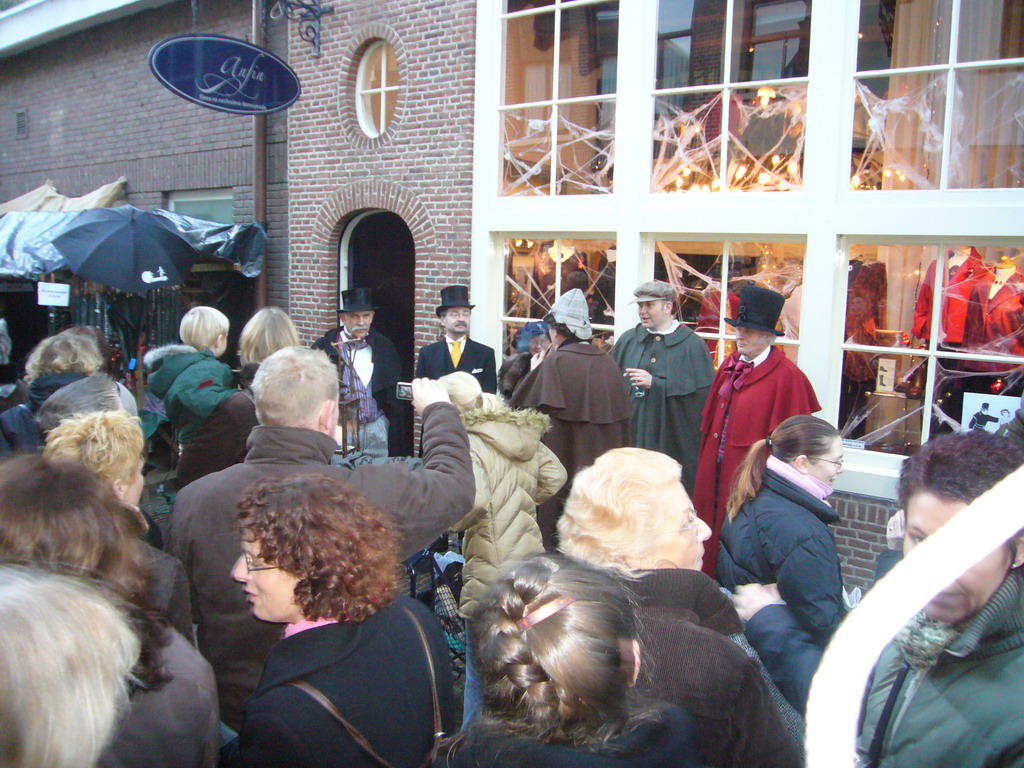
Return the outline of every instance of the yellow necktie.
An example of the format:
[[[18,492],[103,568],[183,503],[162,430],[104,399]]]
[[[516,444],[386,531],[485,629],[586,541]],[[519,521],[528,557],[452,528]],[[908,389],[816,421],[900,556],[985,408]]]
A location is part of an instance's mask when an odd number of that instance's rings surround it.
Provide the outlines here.
[[[457,368],[461,359],[461,341],[452,341],[451,356],[452,361],[454,366]]]

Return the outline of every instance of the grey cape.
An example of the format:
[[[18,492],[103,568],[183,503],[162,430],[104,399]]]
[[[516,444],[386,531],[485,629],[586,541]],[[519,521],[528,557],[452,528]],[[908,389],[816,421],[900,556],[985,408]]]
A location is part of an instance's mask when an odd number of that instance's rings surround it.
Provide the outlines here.
[[[633,413],[632,417],[633,439],[635,446],[665,453],[679,462],[683,467],[682,479],[688,494],[693,492],[701,433],[702,413],[714,374],[713,364],[704,341],[686,326],[681,325],[670,334],[650,333],[640,324],[623,334],[610,353],[621,368],[641,368],[652,373],[652,384],[645,397],[632,398]]]

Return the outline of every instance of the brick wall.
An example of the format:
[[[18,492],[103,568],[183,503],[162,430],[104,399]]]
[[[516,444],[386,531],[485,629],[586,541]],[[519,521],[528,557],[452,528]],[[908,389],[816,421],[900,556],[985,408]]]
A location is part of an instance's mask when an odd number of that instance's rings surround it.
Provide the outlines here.
[[[836,493],[829,499],[842,521],[834,527],[835,538],[842,565],[844,583],[847,588],[859,586],[863,589],[869,587],[873,581],[877,557],[886,548],[885,531],[889,519],[897,507],[894,502],[853,494]]]
[[[252,118],[215,112],[183,100],[161,86],[150,71],[147,58],[150,47],[163,38],[192,31],[190,2],[177,2],[86,30],[0,61],[0,201],[17,197],[51,179],[62,194],[78,196],[125,175],[128,201],[142,208],[166,207],[170,191],[232,187],[237,221],[252,221],[251,151]],[[287,115],[279,113],[268,118],[268,214],[269,218],[268,263],[269,294],[272,304],[287,305]],[[251,40],[251,1],[223,0],[200,3],[197,30]],[[286,58],[288,28],[284,21],[268,21],[268,46]],[[27,108],[29,137],[16,139],[14,112]]]
[[[383,209],[400,215],[412,231],[415,247],[416,347],[435,341],[438,327],[434,311],[441,286],[470,281],[473,88],[475,36],[475,3],[471,0],[356,0],[334,4],[334,13],[322,19],[322,57],[314,58],[309,45],[290,32],[290,62],[303,83],[303,98],[289,111],[288,180],[290,207],[290,311],[304,340],[313,340],[334,324],[338,290],[338,245],[345,227],[354,214],[367,209]],[[388,41],[396,52],[401,88],[394,116],[387,130],[378,138],[367,137],[359,126],[355,110],[356,75],[361,54],[379,38]]]

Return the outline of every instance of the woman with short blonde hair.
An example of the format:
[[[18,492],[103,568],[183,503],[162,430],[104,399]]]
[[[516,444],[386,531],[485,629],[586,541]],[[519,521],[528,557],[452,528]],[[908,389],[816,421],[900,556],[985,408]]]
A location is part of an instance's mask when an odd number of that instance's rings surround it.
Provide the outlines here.
[[[275,352],[285,347],[299,346],[298,333],[289,315],[277,307],[266,307],[256,312],[246,324],[241,332],[239,344],[239,355],[241,365],[258,364]]]
[[[121,410],[91,413],[65,419],[48,434],[44,453],[47,457],[75,461],[89,467],[111,486],[119,500],[130,505],[138,505],[139,498],[131,491],[136,482],[141,493],[141,472],[144,462],[144,442],[140,420]]]

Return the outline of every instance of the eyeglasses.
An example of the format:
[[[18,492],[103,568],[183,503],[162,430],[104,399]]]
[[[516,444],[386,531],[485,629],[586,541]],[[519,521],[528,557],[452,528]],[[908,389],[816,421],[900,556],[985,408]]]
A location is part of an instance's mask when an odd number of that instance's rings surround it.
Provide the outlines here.
[[[254,562],[250,554],[246,552],[243,555],[244,562],[247,572],[261,571],[266,570],[278,569],[281,566],[267,564],[257,565]]]
[[[680,527],[680,532],[684,532],[689,530],[696,526],[698,518],[694,508],[692,506],[684,512],[685,520],[684,524]]]
[[[823,461],[832,464],[841,469],[844,467],[844,458],[840,458],[839,460],[831,460],[826,458],[820,457],[816,457],[815,460]]]

